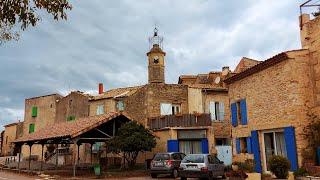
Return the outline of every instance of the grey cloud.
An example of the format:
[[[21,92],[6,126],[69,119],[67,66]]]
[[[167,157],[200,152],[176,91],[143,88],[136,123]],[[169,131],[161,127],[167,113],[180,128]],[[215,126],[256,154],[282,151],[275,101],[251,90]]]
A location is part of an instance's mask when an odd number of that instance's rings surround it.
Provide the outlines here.
[[[72,1],[73,7],[66,21],[55,22],[45,14],[38,26],[23,32],[20,42],[12,42],[0,47],[0,125],[16,120],[16,116],[23,117],[24,99],[28,97],[37,96],[57,92],[65,94],[70,90],[80,90],[88,92],[96,92],[97,82],[104,82],[107,89],[124,86],[140,85],[147,82],[147,68],[146,53],[148,49],[148,36],[152,35],[153,27],[156,22],[159,27],[160,34],[164,36],[164,49],[167,53],[166,60],[166,79],[168,83],[176,83],[180,74],[188,74],[205,73],[209,71],[217,70],[226,65],[233,67],[242,56],[246,56],[262,60],[282,51],[300,48],[299,41],[298,16],[300,2],[268,0],[257,1],[249,0],[240,1],[230,0],[226,1],[192,0],[166,0],[160,1],[156,0],[136,1],[126,0],[120,1],[85,0],[81,1]]]

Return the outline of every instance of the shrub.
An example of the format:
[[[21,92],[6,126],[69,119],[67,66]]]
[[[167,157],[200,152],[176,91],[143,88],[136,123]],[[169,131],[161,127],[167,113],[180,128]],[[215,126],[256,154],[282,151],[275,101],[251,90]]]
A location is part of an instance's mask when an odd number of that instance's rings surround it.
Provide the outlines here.
[[[297,177],[307,176],[308,174],[307,170],[304,168],[299,168],[298,170],[294,172],[294,176]]]
[[[245,160],[245,162],[236,162],[235,165],[238,165],[239,170],[244,170],[242,171],[250,173],[254,172],[254,168],[255,164],[254,160],[250,159],[246,159],[248,160]]]
[[[268,162],[270,170],[277,178],[284,179],[288,177],[290,167],[290,163],[289,160],[284,157],[280,156],[272,156],[269,160],[269,162]]]

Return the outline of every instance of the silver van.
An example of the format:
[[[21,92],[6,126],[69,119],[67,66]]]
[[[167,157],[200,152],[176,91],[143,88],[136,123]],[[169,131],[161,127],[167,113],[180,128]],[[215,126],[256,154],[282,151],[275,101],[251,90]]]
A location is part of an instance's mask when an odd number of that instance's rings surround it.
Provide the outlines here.
[[[215,156],[207,154],[190,154],[186,156],[185,156],[183,160],[181,162],[179,170],[179,175],[181,179],[181,180],[185,180],[188,178],[205,178],[212,179],[212,178],[220,176],[220,177],[225,178],[225,166],[222,161],[221,161]]]

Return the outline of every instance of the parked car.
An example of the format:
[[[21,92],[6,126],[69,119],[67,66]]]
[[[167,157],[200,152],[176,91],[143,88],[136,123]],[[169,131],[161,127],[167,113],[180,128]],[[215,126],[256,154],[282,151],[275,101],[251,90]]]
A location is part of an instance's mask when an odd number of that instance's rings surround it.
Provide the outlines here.
[[[158,153],[156,154],[151,162],[150,169],[150,173],[152,178],[156,178],[159,174],[169,174],[173,177],[175,178],[178,177],[178,170],[180,166],[181,161],[185,156],[185,154],[177,152],[172,152],[174,153]]]
[[[211,179],[215,177],[222,176],[220,177],[225,178],[225,166],[223,161],[221,161],[215,156],[207,154],[190,154],[186,156],[185,156],[183,160],[181,162],[179,170],[179,175],[181,179],[181,180],[185,180],[188,178],[204,178]]]

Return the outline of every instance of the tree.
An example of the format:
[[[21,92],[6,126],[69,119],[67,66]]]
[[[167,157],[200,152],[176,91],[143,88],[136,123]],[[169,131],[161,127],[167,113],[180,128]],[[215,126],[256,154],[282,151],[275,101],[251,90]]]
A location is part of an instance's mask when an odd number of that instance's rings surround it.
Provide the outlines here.
[[[304,127],[303,131],[303,135],[302,133],[304,139],[308,140],[308,145],[304,149],[303,153],[304,159],[309,160],[315,160],[316,156],[316,150],[320,145],[320,133],[319,135],[320,129],[320,117],[317,115],[311,112],[308,112],[307,114],[308,120],[308,124]]]
[[[0,3],[0,44],[12,40],[19,40],[19,34],[18,29],[23,31],[27,29],[30,25],[35,27],[40,18],[38,14],[39,10],[44,10],[53,16],[54,20],[67,19],[66,11],[72,9],[71,4],[68,3],[68,0],[1,0]]]
[[[119,128],[119,130],[116,136],[111,139],[107,144],[107,148],[109,152],[118,153],[122,153],[124,158],[124,162],[127,162],[127,163],[129,167],[133,167],[136,163],[137,155],[138,157],[139,152],[149,151],[156,146],[156,140],[154,135],[152,135],[151,131],[147,129],[142,125],[134,121],[130,121]]]

